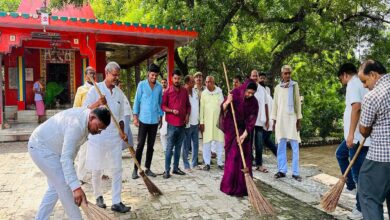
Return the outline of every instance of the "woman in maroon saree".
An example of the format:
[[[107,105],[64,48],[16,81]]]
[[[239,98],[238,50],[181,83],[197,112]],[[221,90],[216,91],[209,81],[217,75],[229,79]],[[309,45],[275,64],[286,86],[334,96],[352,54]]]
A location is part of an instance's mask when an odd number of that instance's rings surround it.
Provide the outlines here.
[[[249,134],[251,134],[254,128],[258,112],[258,104],[256,98],[253,96],[257,89],[257,84],[250,80],[248,80],[239,87],[233,90],[221,106],[221,114],[219,124],[220,129],[225,133],[225,163],[224,174],[221,183],[220,190],[226,194],[240,197],[248,195],[243,170],[242,172],[243,166],[242,159],[236,137],[234,122],[232,116],[231,108],[229,104],[232,100],[234,106],[236,119],[240,137],[239,139],[242,143],[243,151],[245,159],[246,165],[249,170],[250,175],[252,176],[252,160],[251,156],[252,152],[252,139]]]

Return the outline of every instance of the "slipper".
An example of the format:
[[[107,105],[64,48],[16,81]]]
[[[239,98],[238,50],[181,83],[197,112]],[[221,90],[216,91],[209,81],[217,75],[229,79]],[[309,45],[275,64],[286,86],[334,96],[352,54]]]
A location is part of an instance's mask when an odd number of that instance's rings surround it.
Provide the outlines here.
[[[268,173],[269,172],[266,167],[265,169],[263,166],[262,170],[260,167],[262,166],[259,166],[255,169],[257,170],[264,173]]]

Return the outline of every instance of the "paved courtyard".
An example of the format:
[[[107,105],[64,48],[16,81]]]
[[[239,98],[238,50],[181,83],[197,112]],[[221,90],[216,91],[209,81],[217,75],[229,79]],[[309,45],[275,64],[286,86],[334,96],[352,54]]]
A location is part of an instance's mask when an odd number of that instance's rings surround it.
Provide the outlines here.
[[[128,155],[127,151],[123,152],[123,166],[124,172],[122,198],[124,203],[132,207],[131,212],[126,214],[114,214],[120,219],[246,219],[260,219],[250,206],[247,198],[239,198],[227,196],[218,189],[223,171],[218,170],[214,164],[210,172],[196,170],[184,176],[173,175],[170,179],[164,180],[161,175],[151,179],[162,191],[164,195],[157,198],[151,197],[146,189],[142,179],[133,180],[130,178],[133,165],[132,159]],[[33,219],[47,186],[45,177],[33,163],[27,152],[26,142],[0,143],[0,219]],[[258,183],[265,196],[268,197],[279,213],[277,219],[311,219],[314,213],[322,219],[334,219],[324,213],[292,198],[266,185]],[[152,170],[159,174],[163,173],[163,153],[159,140],[155,147],[155,154],[153,159]],[[110,185],[110,180],[104,180],[104,197],[108,206],[111,206]],[[65,214],[59,201],[51,219],[66,219]],[[82,186],[86,193],[89,201],[94,202],[90,182]]]

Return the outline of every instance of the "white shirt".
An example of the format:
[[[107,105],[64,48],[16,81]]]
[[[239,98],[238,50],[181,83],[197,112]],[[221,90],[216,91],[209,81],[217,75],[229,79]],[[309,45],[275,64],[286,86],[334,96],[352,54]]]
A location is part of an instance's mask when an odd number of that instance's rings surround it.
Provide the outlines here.
[[[343,118],[344,126],[344,137],[346,141],[349,133],[349,132],[351,120],[352,104],[355,103],[362,103],[364,96],[368,91],[369,90],[364,88],[362,83],[357,76],[358,75],[354,75],[349,81],[347,84],[346,93],[346,101],[345,103],[346,105]],[[355,130],[353,143],[356,143],[362,140],[362,136],[359,131],[358,124]],[[370,146],[371,144],[370,138],[367,138],[365,142],[364,146]]]
[[[72,190],[74,190],[81,186],[77,177],[73,163],[80,146],[85,142],[88,134],[88,121],[90,110],[85,108],[71,108],[58,113],[36,128],[31,135],[28,145],[30,147],[47,149],[60,156],[60,160],[65,178],[66,182]]]
[[[130,116],[132,119],[133,115],[132,110],[129,100],[128,102],[128,98],[124,95],[123,94],[124,100],[124,116]]]
[[[102,94],[106,97],[107,103],[113,115],[118,122],[124,121],[124,116],[125,98],[123,93],[116,85],[112,90],[112,94],[110,90],[106,85],[104,80],[97,84]],[[99,142],[104,139],[109,138],[113,138],[117,137],[120,138],[119,133],[114,122],[112,121],[109,126],[98,135],[89,135],[88,140],[94,142]],[[88,92],[88,94],[83,106],[87,107],[95,102],[99,99],[99,95],[93,86]]]
[[[267,93],[264,87],[258,84],[257,85],[257,90],[254,95],[258,102],[259,108],[258,115],[256,121],[256,126],[263,126],[263,123],[264,125],[266,121],[265,104],[268,104]]]
[[[262,126],[264,130],[271,131],[273,131],[273,121],[270,116],[271,116],[272,110],[273,101],[272,97],[268,94],[267,93],[268,106],[269,124],[268,122],[269,126],[267,130],[265,127],[265,121],[263,122],[261,126]]]
[[[194,87],[192,90],[192,95],[193,96],[189,95],[189,99],[191,107],[191,111],[189,119],[189,124],[192,125],[198,125],[199,123],[199,99],[198,92],[197,92]]]

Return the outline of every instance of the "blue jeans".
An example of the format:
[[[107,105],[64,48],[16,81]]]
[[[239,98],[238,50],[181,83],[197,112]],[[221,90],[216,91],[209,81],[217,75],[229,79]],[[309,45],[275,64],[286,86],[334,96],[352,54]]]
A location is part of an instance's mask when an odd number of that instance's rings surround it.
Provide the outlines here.
[[[190,127],[189,128],[185,128],[185,134],[183,142],[182,156],[184,167],[185,169],[189,169],[190,167],[188,160],[189,151],[192,149],[192,168],[197,166],[198,155],[199,143],[199,125],[190,125]],[[192,144],[192,148],[191,147],[191,142]]]
[[[165,172],[168,173],[170,172],[170,168],[172,156],[173,153],[174,155],[173,170],[176,171],[178,170],[179,161],[180,157],[181,147],[183,141],[185,128],[184,126],[175,126],[168,124],[167,127],[167,146],[165,154]]]
[[[346,142],[347,141],[343,140],[336,150],[336,158],[339,164],[340,169],[342,174],[344,174],[348,166],[350,161],[349,156],[349,150],[347,147]],[[356,188],[356,185],[354,181],[352,176],[352,172],[349,172],[347,176],[346,184],[348,190],[352,190]]]
[[[278,167],[278,171],[283,173],[286,174],[287,172],[287,153],[286,149],[287,145],[287,139],[283,138],[282,138],[278,144],[277,155]],[[294,140],[289,140],[291,146],[293,155],[292,156],[292,174],[296,176],[300,175],[299,174],[299,145],[298,141]]]
[[[336,157],[339,163],[340,168],[343,174],[347,168],[349,164],[349,160],[348,159],[352,160],[359,146],[359,142],[355,144],[353,148],[349,149],[346,145],[346,141],[344,140],[339,146],[337,150],[336,151]],[[347,176],[347,189],[351,190],[355,188],[355,184],[357,184],[359,175],[360,169],[366,157],[369,148],[364,146],[361,150],[360,153],[352,167],[351,171]],[[361,210],[359,198],[359,194],[357,191],[356,198],[357,202],[356,203],[356,207],[360,212]],[[353,183],[353,188],[348,188],[352,185]],[[352,184],[349,187],[348,184]]]

